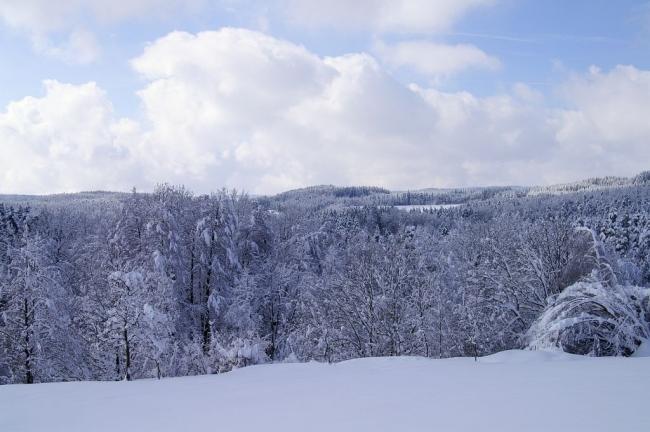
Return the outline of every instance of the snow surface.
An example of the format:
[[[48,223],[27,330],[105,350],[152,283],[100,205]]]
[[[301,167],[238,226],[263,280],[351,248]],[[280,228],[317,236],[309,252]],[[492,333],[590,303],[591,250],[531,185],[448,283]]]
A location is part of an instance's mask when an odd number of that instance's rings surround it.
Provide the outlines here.
[[[474,361],[470,358],[437,360],[408,357],[359,359],[331,365],[317,363],[264,365],[246,368],[220,375],[125,382],[91,382],[1,386],[0,391],[0,432],[142,431],[263,431],[267,432],[316,431],[545,431],[650,431],[650,411],[647,404],[650,385],[650,358],[587,358],[557,353],[526,351],[508,351]]]
[[[417,211],[430,210],[445,209],[454,208],[460,206],[460,204],[427,204],[423,205],[399,205],[393,206],[399,210],[406,211],[419,210]]]

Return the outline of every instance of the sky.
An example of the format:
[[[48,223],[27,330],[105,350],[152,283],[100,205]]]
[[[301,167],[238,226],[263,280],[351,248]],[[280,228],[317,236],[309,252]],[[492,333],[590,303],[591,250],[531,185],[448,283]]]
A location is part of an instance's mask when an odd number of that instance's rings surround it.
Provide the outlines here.
[[[95,190],[151,190],[161,182],[180,184],[199,194],[227,187],[262,195],[315,184],[374,185],[400,190],[433,187],[552,184],[605,175],[630,176],[650,168],[650,3],[646,0],[355,0],[57,0],[0,0],[0,193],[41,194]]]

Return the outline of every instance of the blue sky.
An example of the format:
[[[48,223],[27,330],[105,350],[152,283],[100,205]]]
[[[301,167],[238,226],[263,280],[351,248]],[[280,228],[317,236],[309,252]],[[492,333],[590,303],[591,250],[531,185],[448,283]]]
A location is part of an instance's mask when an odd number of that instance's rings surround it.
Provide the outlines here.
[[[101,188],[151,188],[158,181],[183,182],[200,192],[226,185],[264,193],[316,183],[369,183],[396,188],[477,184],[545,183],[574,180],[586,175],[630,175],[640,168],[639,159],[649,156],[642,98],[649,100],[650,38],[650,4],[646,1],[593,1],[469,0],[428,2],[420,0],[375,0],[319,2],[314,0],[195,0],[189,3],[175,0],[85,1],[8,0],[0,4],[0,131],[9,157],[0,167],[1,191],[39,193]],[[56,97],[79,97],[78,104],[85,109],[95,103],[102,116],[80,132],[100,141],[79,143],[45,107]],[[305,64],[306,75],[293,77],[306,91],[290,101],[275,82],[251,74],[247,82],[235,82],[238,67],[245,69],[261,53],[271,56],[270,77],[294,64]],[[155,100],[173,102],[180,89],[189,92],[175,102],[183,109],[220,113],[217,120],[198,123],[153,105]],[[194,36],[203,31],[215,37],[183,41],[183,49],[201,54],[189,56],[167,37],[176,30]],[[226,83],[236,89],[265,85],[265,90],[247,97],[245,108],[238,101],[250,94],[245,90],[226,100],[220,91]],[[287,114],[268,122],[258,121],[255,100],[261,92],[270,112]],[[119,176],[81,169],[79,165],[119,165]],[[175,139],[191,147],[187,152],[171,143],[162,144],[169,132],[187,131]],[[346,154],[327,158],[326,169],[305,150]],[[18,175],[16,166],[29,163],[48,174]],[[569,161],[579,154],[589,154],[590,170]],[[258,50],[242,56],[239,44],[255,43]],[[400,107],[400,112],[374,112],[370,107]],[[225,27],[250,30],[243,35],[219,31]],[[423,123],[411,125],[408,114],[422,115]],[[43,121],[33,125],[27,113],[38,112]],[[487,140],[478,148],[468,142],[483,136]],[[342,128],[348,119],[358,116],[359,122]],[[331,111],[335,89],[339,111]],[[69,116],[76,115],[74,103],[68,102]],[[380,143],[368,148],[363,139]],[[382,131],[383,119],[392,127]],[[625,131],[613,130],[625,122]],[[478,129],[470,134],[465,124]],[[405,112],[407,120],[397,123]]]

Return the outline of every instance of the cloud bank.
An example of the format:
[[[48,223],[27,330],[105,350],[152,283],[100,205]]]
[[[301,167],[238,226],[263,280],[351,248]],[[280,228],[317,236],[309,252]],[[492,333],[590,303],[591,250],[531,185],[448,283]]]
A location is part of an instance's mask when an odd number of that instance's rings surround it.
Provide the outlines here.
[[[623,65],[606,72],[594,68],[567,81],[557,90],[565,105],[550,107],[543,97],[521,83],[498,95],[482,98],[466,92],[450,93],[433,88],[401,84],[371,54],[357,53],[336,57],[320,57],[295,44],[249,30],[228,28],[195,34],[174,32],[150,44],[132,63],[133,69],[145,82],[138,94],[143,111],[134,119],[118,118],[107,94],[95,84],[73,85],[47,80],[44,95],[13,101],[0,114],[0,193],[41,193],[97,189],[150,189],[159,181],[182,183],[200,193],[227,186],[258,193],[269,193],[312,184],[373,184],[397,189],[486,184],[525,184],[558,182],[605,174],[629,175],[646,168],[650,155],[650,104],[650,72]]]

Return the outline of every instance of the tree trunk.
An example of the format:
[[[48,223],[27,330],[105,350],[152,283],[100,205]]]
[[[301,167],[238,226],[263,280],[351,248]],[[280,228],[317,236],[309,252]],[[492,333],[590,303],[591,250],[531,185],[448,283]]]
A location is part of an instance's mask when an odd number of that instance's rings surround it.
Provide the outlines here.
[[[128,329],[125,327],[123,331],[123,335],[125,347],[125,377],[127,381],[131,381],[130,369],[131,363],[131,359],[130,346],[128,336]]]
[[[208,268],[204,292],[205,298],[205,310],[202,325],[203,346],[203,350],[204,354],[208,354],[210,348],[211,340],[211,336],[209,314],[210,285],[211,283],[212,271],[211,264]]]
[[[194,241],[193,238],[191,243],[190,258],[190,276],[188,296],[189,305],[193,306],[194,304],[194,262],[195,258],[194,253]]]
[[[31,342],[30,334],[31,332],[31,326],[28,300],[25,297],[24,302],[24,307],[23,314],[25,331],[25,335],[24,339],[25,343],[24,351],[25,359],[25,382],[28,384],[33,384],[34,380],[33,372],[32,367],[32,351],[30,346]]]

